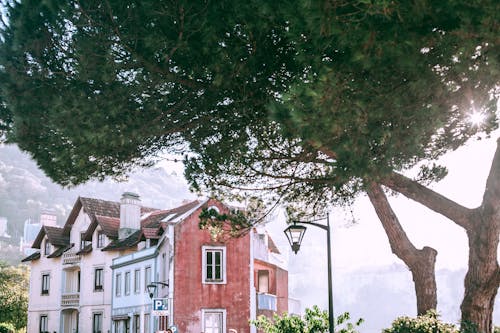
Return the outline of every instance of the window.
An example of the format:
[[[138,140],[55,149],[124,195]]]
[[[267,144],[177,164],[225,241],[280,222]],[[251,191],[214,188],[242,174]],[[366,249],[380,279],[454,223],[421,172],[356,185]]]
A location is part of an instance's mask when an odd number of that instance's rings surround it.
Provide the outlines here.
[[[50,280],[50,275],[48,274],[42,274],[42,283],[41,294],[43,295],[47,295],[49,294]]]
[[[225,248],[223,247],[203,246],[203,283],[226,283],[226,263]]]
[[[136,269],[134,272],[134,292],[136,293],[140,293],[140,269]]]
[[[268,293],[269,291],[269,271],[267,270],[258,270],[258,292],[261,293]]]
[[[117,273],[119,274],[116,274],[116,279],[115,290],[115,294],[117,297],[121,296],[121,273]]]
[[[135,314],[133,318],[134,318],[133,323],[133,325],[134,333],[140,333],[140,316],[139,314]]]
[[[151,282],[151,267],[146,267],[145,270],[145,292],[148,292],[147,287]]]
[[[202,310],[202,314],[203,332],[206,333],[220,333],[225,332],[225,323],[226,311],[222,309],[210,309],[206,310]]]
[[[130,293],[130,274],[131,276],[130,272],[125,272],[125,277],[124,275],[125,280],[124,285],[125,283],[125,295],[129,295]]]
[[[125,320],[125,329],[124,333],[130,333],[130,318],[129,318]]]
[[[93,320],[92,324],[93,328],[93,333],[102,333],[102,313],[93,313]]]
[[[103,268],[97,268],[95,269],[94,282],[94,291],[101,291],[103,290],[104,274]]]
[[[80,292],[81,276],[81,271],[78,271],[77,276],[77,292]]]
[[[83,232],[81,233],[80,234],[80,250],[84,249],[85,247],[86,246],[92,242],[87,241],[84,239],[85,233]]]
[[[40,317],[39,328],[39,332],[42,333],[48,333],[48,316],[46,315],[41,315]]]
[[[106,237],[104,233],[101,231],[99,231],[97,235],[97,248],[101,248],[105,246],[105,241]]]
[[[47,238],[44,244],[44,253],[46,256],[50,255],[51,247],[51,245]]]

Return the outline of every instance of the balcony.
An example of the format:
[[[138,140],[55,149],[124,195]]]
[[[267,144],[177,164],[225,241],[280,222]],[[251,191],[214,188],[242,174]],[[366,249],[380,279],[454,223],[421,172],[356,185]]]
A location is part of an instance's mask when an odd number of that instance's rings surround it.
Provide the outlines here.
[[[80,264],[81,256],[75,252],[67,252],[62,255],[63,266],[64,265],[78,265]]]
[[[62,294],[61,303],[61,307],[75,307],[79,306],[79,292],[75,292],[71,293],[68,293]]]
[[[269,294],[268,294],[261,293],[257,294],[257,309],[260,310],[264,310],[277,311],[277,296]]]

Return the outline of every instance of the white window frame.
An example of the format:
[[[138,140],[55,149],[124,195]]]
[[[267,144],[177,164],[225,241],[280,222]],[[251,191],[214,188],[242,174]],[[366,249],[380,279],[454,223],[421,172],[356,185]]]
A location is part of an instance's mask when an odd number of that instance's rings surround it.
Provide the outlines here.
[[[41,314],[39,317],[39,332],[44,333],[48,333],[48,314]]]
[[[120,297],[122,293],[122,286],[121,288],[122,280],[122,274],[120,273],[116,273],[115,278],[115,295],[116,297]]]
[[[45,239],[44,244],[44,254],[45,256],[49,256],[51,253],[51,244],[48,239],[49,238]]]
[[[126,271],[124,274],[124,295],[130,295],[131,289],[131,273],[130,271]]]
[[[151,266],[146,266],[144,272],[145,270],[144,277],[144,292],[147,293],[148,293],[148,291],[147,287],[152,281],[152,271]]]
[[[134,270],[134,292],[135,294],[139,294],[141,290],[141,270],[140,268]]]
[[[205,325],[205,320],[208,314],[216,314],[221,315],[222,319],[222,326],[220,332],[216,332],[218,333],[222,333],[226,332],[226,318],[227,312],[226,314],[226,309],[218,308],[214,309],[202,309],[202,319],[201,317],[202,332],[207,332],[207,329]]]
[[[226,263],[227,265],[226,258],[226,246],[202,246],[202,284],[227,284]],[[207,263],[206,256],[207,252],[215,252],[217,251],[222,252],[221,265],[222,265],[221,270],[221,275],[222,275],[220,280],[207,280]]]
[[[104,232],[105,231],[100,230],[97,232],[96,241],[96,248],[103,248],[106,244],[106,236]]]
[[[44,272],[42,273],[41,282],[41,295],[44,296],[48,296],[50,293],[50,273],[48,272]],[[47,277],[46,281],[47,283],[45,283],[45,279],[43,278]],[[47,288],[45,289],[44,290],[45,284]]]
[[[102,292],[104,288],[104,268],[102,267],[95,267],[94,270],[94,292]],[[97,275],[98,269],[100,272],[100,285],[97,284],[98,280],[97,279]]]
[[[102,333],[103,331],[103,312],[93,312],[92,315],[92,332],[95,333]],[[99,318],[99,322],[98,323],[100,327],[97,327],[97,331],[96,328],[96,316],[100,317]]]

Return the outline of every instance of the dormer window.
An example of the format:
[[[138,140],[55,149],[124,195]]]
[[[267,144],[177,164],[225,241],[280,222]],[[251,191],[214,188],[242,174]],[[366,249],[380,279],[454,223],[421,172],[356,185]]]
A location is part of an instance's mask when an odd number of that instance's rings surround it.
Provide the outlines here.
[[[106,237],[103,231],[99,231],[97,235],[97,248],[103,248],[105,245],[105,241]]]
[[[92,242],[86,241],[84,238],[85,234],[83,231],[80,235],[80,250],[83,250],[85,247],[86,246]]]
[[[50,255],[51,247],[50,243],[47,238],[45,241],[44,248],[44,253],[46,256]]]

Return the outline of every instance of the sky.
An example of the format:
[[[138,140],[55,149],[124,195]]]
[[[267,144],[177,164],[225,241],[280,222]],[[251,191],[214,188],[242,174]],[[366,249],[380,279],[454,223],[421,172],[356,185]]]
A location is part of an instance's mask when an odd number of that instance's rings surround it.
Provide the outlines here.
[[[345,282],[355,270],[370,271],[399,265],[404,267],[404,263],[391,252],[387,237],[376,214],[367,197],[362,195],[355,203],[352,208],[356,223],[352,223],[353,218],[350,212],[340,208],[334,209],[330,214],[332,229],[333,278],[334,302],[341,303],[338,297],[349,297],[349,293],[338,289],[340,284],[345,288]],[[448,219],[401,195],[389,196],[389,200],[403,227],[410,239],[416,247],[431,246],[438,251],[436,269],[463,270],[467,268],[468,252],[467,238],[464,230]],[[496,131],[489,140],[471,141],[465,146],[445,156],[439,161],[450,168],[448,176],[440,182],[429,186],[435,191],[467,207],[472,208],[479,206],[482,200],[486,182],[496,148],[496,139],[500,137],[500,131]],[[288,278],[293,295],[294,286],[299,286],[303,280],[310,281],[315,297],[303,297],[303,308],[318,304],[326,308],[327,304],[326,234],[322,229],[309,227],[304,237],[301,248],[297,255],[293,254],[282,231],[284,227],[284,218],[282,217],[267,226],[280,249],[285,249],[288,259],[289,271],[294,273]],[[443,294],[449,292],[449,287],[438,280],[438,310],[447,322],[457,322],[459,313],[458,309],[464,290],[452,290],[454,305],[449,305],[450,297]],[[394,283],[404,282],[404,286],[400,287],[414,293],[410,273],[404,277],[395,279]],[[365,330],[371,332],[380,331],[383,326],[378,326],[376,330]],[[441,298],[446,298],[447,304],[442,304]],[[493,320],[498,325],[500,317]],[[388,317],[385,326],[391,322]],[[404,313],[412,317],[412,313]],[[500,306],[497,300],[496,307]]]
[[[381,277],[390,279],[395,293],[401,292],[401,304],[393,304],[399,311],[391,315],[380,312],[383,317],[379,321],[365,313],[358,313],[362,317],[367,319],[360,332],[380,332],[382,328],[389,326],[392,319],[399,315],[415,316],[416,312],[416,302],[410,273],[405,268],[403,262],[392,253],[384,230],[369,200],[366,195],[360,197],[352,207],[352,214],[349,209],[335,208],[330,212],[333,266],[334,312],[349,311],[356,313],[357,299],[346,309],[338,306],[349,298],[363,295],[362,289],[369,279],[375,280],[377,272],[397,268],[394,279],[390,273]],[[467,267],[468,253],[467,237],[464,230],[453,222],[421,205],[401,195],[391,195],[389,200],[409,238],[418,249],[428,245],[437,250],[436,271],[443,270],[459,271],[458,281],[462,280]],[[286,258],[289,271],[289,284],[290,296],[302,299],[302,309],[316,305],[326,309],[328,304],[326,258],[326,233],[320,228],[308,227],[298,254],[292,253],[283,231],[286,226],[284,214],[278,212],[267,226],[268,231]],[[500,130],[496,130],[490,138],[478,141],[470,140],[467,145],[442,157],[438,162],[448,167],[449,174],[442,180],[428,187],[468,208],[474,208],[480,205],[496,147],[496,141],[500,136]],[[459,307],[463,293],[463,284],[461,289],[437,276],[438,298],[438,310],[446,322],[456,323],[459,319]],[[170,170],[175,169],[178,174],[182,174],[182,164],[165,161],[164,166]],[[367,295],[368,308],[372,307],[372,312],[376,312],[377,300]],[[311,286],[304,290],[304,280]],[[500,324],[500,318],[493,318],[496,324]],[[353,275],[361,279],[355,283]],[[378,282],[372,281],[370,288]],[[495,307],[500,307],[498,300]]]

